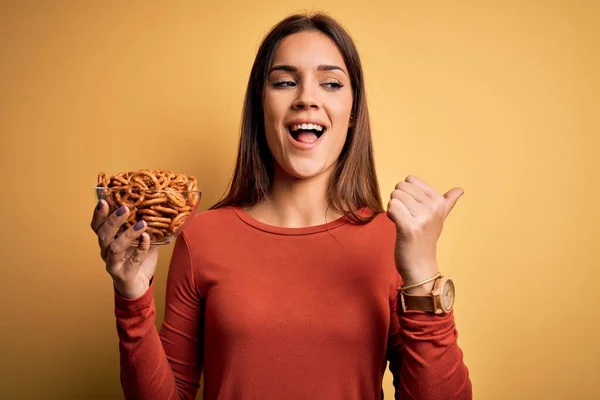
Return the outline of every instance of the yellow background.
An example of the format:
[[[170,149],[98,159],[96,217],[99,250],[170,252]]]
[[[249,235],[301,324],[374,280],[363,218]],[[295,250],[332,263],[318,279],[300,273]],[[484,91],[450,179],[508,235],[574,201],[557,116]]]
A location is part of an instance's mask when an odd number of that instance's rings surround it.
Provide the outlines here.
[[[95,202],[93,189],[98,171],[110,173],[139,168],[163,168],[196,175],[204,193],[202,210],[217,200],[226,187],[234,162],[243,92],[258,43],[269,28],[287,14],[301,10],[324,10],[339,18],[355,38],[364,63],[378,170],[384,199],[397,182],[414,173],[442,192],[458,184],[466,190],[446,224],[439,251],[441,269],[455,278],[458,292],[456,320],[476,399],[600,399],[599,292],[598,288],[599,164],[599,2],[593,1],[388,1],[277,1],[252,5],[248,2],[176,2],[3,1],[0,7],[1,254],[0,397],[7,399],[121,399],[118,372],[118,352],[111,283],[103,267],[89,222]],[[162,248],[155,291],[161,323],[166,272],[172,246]],[[386,375],[386,399],[394,395]]]

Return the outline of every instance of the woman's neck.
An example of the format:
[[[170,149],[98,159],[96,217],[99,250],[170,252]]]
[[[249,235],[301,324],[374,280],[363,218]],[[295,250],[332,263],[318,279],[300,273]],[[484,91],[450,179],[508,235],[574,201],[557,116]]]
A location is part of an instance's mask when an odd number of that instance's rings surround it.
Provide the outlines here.
[[[331,209],[328,204],[327,193],[328,182],[333,169],[310,179],[298,179],[277,168],[274,175],[274,179],[269,198],[247,209],[246,212],[252,217],[264,223],[275,226],[294,228],[320,225],[335,220],[343,215]]]

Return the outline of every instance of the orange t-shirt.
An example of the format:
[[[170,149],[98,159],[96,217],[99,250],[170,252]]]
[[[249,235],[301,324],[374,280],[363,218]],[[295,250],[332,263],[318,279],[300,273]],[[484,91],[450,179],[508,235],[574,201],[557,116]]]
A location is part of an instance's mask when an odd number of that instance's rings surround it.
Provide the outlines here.
[[[125,299],[115,291],[115,311],[121,357],[121,382],[127,399],[194,399],[200,387],[200,375],[204,373],[203,400],[342,400],[380,399],[383,375],[388,364],[393,375],[397,399],[470,399],[472,395],[468,370],[464,364],[452,313],[442,316],[418,312],[397,315],[397,288],[402,284],[394,262],[395,226],[383,213],[367,224],[359,225],[342,218],[323,225],[303,228],[284,228],[267,225],[252,218],[240,207],[227,207],[196,214],[176,240],[168,272],[165,313],[159,332],[155,325],[156,310],[153,295],[154,281],[146,293],[137,299]]]

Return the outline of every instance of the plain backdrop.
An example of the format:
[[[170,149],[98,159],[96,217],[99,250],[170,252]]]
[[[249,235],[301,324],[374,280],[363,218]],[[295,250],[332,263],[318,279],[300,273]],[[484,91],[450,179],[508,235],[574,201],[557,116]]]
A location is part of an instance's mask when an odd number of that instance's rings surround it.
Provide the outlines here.
[[[459,185],[466,190],[448,220],[439,244],[439,268],[455,279],[457,290],[456,317],[459,339],[472,379],[476,399],[600,399],[600,332],[598,299],[599,143],[599,1],[308,1],[272,0],[260,2],[41,1],[3,1],[0,5],[0,221],[1,270],[0,281],[0,397],[7,399],[120,399],[118,351],[111,285],[89,224],[96,201],[93,189],[98,172],[114,173],[141,168],[163,168],[196,176],[203,193],[201,212],[215,202],[226,189],[234,164],[242,101],[251,65],[260,40],[272,25],[295,11],[326,11],[341,21],[355,38],[364,66],[379,178],[385,204],[396,183],[414,173],[442,192]],[[165,280],[172,246],[162,247],[156,279],[157,327],[163,317]],[[385,376],[386,399],[394,397],[389,374]]]

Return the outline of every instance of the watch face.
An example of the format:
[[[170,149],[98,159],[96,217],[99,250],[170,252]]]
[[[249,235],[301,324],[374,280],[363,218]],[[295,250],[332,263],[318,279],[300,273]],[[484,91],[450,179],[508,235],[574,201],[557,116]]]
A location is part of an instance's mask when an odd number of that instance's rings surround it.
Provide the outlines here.
[[[454,304],[455,296],[454,286],[453,281],[449,280],[444,283],[441,294],[442,300],[442,305],[444,309],[448,311],[452,309]]]

